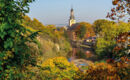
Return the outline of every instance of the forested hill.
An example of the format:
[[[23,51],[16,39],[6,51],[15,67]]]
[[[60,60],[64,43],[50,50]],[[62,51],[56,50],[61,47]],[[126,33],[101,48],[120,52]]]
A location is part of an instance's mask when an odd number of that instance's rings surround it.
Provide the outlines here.
[[[40,31],[39,34],[38,34],[36,39],[37,39],[38,46],[37,46],[38,48],[33,48],[38,50],[36,50],[37,53],[39,49],[40,53],[40,56],[39,53],[36,55],[43,59],[43,61],[49,58],[51,58],[61,56],[68,57],[68,55],[72,55],[68,53],[72,50],[72,49],[67,37],[67,34],[65,33],[65,29],[61,27],[62,28],[56,28],[56,26],[54,25],[48,25],[46,26],[44,25],[35,18],[32,21],[29,16],[24,16],[23,23],[22,25],[27,29],[33,31],[33,32]],[[36,45],[34,46],[36,47]]]

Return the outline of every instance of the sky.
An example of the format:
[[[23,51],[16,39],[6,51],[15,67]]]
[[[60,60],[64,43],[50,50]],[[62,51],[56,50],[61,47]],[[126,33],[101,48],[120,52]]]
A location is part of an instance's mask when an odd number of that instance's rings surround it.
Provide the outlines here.
[[[72,6],[74,10],[74,14],[75,16],[76,22],[84,22],[82,21],[92,23],[96,20],[99,19],[106,19],[107,12],[109,12],[112,7],[112,0],[35,0],[35,2],[31,3],[30,6],[30,11],[27,15],[31,17],[31,19],[35,18],[37,19],[45,25],[52,24],[56,25],[57,26],[64,26],[62,25],[66,26],[68,25],[68,21],[70,16],[70,10]]]

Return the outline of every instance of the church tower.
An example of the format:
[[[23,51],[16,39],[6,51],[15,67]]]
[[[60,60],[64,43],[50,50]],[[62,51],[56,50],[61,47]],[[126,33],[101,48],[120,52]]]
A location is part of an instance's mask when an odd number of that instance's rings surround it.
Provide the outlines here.
[[[74,17],[74,11],[72,7],[71,9],[69,22],[69,26],[71,27],[74,23],[75,25],[76,21]]]

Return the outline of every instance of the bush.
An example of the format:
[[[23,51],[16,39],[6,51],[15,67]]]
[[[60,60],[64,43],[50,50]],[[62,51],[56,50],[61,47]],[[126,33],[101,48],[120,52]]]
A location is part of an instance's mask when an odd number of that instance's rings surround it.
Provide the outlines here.
[[[54,57],[56,58],[49,59],[44,62],[43,63],[41,66],[43,70],[41,70],[38,76],[42,76],[40,78],[44,80],[65,80],[63,79],[67,80],[65,79],[69,80],[73,80],[73,79],[76,74],[78,70],[78,69],[73,63],[69,63],[67,59],[64,57]]]
[[[97,63],[93,65],[88,66],[88,69],[84,72],[86,73],[81,72],[79,73],[80,75],[75,77],[75,79],[73,80],[128,80],[130,75],[129,72],[130,67],[129,66],[128,64],[119,62],[117,63],[111,64],[100,62],[102,63]]]
[[[98,63],[98,64],[90,66],[89,67],[88,71],[87,69],[85,76],[86,74],[86,78],[84,79],[89,80],[113,80],[111,79],[115,80],[117,79],[118,80],[119,80],[119,77],[116,73],[116,69],[110,65],[105,63]]]

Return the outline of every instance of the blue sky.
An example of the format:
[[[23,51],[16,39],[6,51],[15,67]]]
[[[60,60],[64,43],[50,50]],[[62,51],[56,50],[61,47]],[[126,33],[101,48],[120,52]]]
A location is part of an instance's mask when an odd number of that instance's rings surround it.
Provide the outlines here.
[[[93,23],[95,20],[100,19],[105,19],[105,18],[107,14],[107,12],[109,12],[112,7],[112,0],[37,0],[31,4],[30,5],[30,13],[27,14],[33,19],[34,18],[36,18],[45,25],[50,24],[61,25],[59,24],[66,25],[68,24],[68,22],[70,14],[71,5],[73,6],[74,10],[75,18],[77,22],[81,22],[83,21]]]

